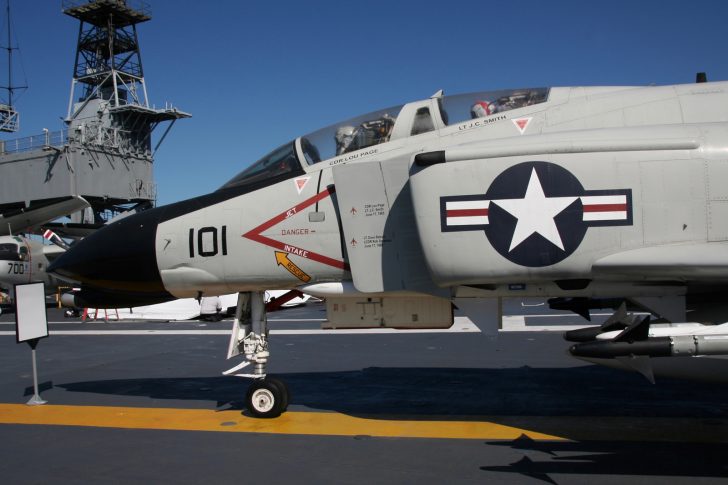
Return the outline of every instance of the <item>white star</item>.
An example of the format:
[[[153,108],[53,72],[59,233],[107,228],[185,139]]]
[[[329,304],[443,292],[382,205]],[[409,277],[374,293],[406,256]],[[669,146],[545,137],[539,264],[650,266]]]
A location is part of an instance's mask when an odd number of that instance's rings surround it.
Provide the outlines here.
[[[505,199],[492,201],[518,219],[510,246],[509,252],[533,234],[538,233],[563,251],[563,244],[555,222],[553,218],[575,201],[577,197],[546,197],[543,190],[535,168],[532,171],[524,199]]]

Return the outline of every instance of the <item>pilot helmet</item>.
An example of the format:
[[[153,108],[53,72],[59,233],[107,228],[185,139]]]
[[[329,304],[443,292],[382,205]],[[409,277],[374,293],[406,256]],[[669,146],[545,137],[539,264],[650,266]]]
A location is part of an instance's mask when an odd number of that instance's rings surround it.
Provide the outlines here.
[[[338,128],[336,132],[335,137],[337,148],[337,154],[344,153],[351,143],[354,137],[356,130],[354,126],[346,125]]]
[[[487,116],[493,113],[494,109],[493,105],[492,105],[485,101],[478,101],[471,106],[470,113],[472,118],[478,118]]]

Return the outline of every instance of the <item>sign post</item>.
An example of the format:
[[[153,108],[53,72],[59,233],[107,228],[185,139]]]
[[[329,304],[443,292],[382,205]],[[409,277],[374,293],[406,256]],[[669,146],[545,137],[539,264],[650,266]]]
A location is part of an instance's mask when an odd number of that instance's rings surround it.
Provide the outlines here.
[[[26,404],[30,405],[39,405],[47,403],[39,396],[36,356],[36,348],[40,339],[49,336],[45,300],[45,291],[43,282],[23,284],[15,285],[15,296],[16,338],[18,343],[27,342],[31,348],[33,373],[34,395]]]

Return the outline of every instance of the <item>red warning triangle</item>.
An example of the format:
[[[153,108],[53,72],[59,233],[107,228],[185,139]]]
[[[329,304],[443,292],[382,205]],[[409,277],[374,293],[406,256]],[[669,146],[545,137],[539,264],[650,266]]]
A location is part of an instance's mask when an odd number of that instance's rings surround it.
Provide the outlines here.
[[[303,189],[309,181],[310,177],[301,177],[303,178],[298,178],[294,180],[298,193],[300,195]]]
[[[519,130],[522,135],[525,131],[528,125],[532,119],[532,117],[526,117],[528,118],[524,118],[514,119],[512,120],[513,122]]]

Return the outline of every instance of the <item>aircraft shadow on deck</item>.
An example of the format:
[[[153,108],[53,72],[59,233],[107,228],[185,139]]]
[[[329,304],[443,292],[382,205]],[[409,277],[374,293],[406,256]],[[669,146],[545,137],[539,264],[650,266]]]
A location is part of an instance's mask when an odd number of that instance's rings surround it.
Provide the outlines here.
[[[724,436],[728,391],[723,385],[668,379],[658,380],[658,385],[651,385],[640,376],[594,366],[567,368],[534,368],[486,369],[464,368],[366,368],[359,371],[291,373],[276,375],[286,381],[291,391],[292,407],[331,411],[372,419],[444,420],[483,420],[563,437],[571,441],[535,441],[525,436],[512,440],[483,441],[484,445],[509,447],[522,458],[500,462],[502,455],[489,452],[485,447],[478,467],[487,474],[501,473],[555,484],[563,476],[582,477],[725,477],[728,473],[725,458],[728,448],[727,444],[691,442],[690,431],[672,423],[670,419],[654,421],[648,418],[691,418],[714,430],[713,438]],[[56,386],[75,393],[99,393],[121,396],[140,396],[162,400],[211,400],[220,408],[243,410],[246,382],[231,377],[208,377],[124,379],[67,383]],[[643,417],[652,430],[642,440],[630,430],[614,429],[608,441],[584,439],[592,426],[596,436],[605,431],[601,417],[629,418],[638,424]],[[569,418],[583,418],[578,433],[569,429]],[[660,441],[651,441],[651,436],[661,436]]]
[[[554,477],[569,475],[589,476],[674,477],[725,477],[728,473],[728,468],[724,458],[728,448],[727,444],[636,442],[614,441],[590,441],[538,442],[523,436],[515,440],[486,442],[487,445],[509,447],[520,452],[524,455],[520,460],[509,464],[490,464],[479,467],[486,472],[498,472],[525,476],[554,484],[559,483]]]
[[[479,416],[579,416],[728,418],[728,389],[719,384],[692,382],[673,379],[659,379],[656,385],[650,384],[639,375],[591,366],[567,368],[533,368],[527,367],[504,369],[448,368],[385,368],[371,367],[356,371],[290,373],[275,375],[287,383],[291,392],[291,406],[339,412],[350,415],[383,419],[475,419]],[[248,381],[233,377],[204,377],[142,378],[63,383],[56,386],[70,392],[147,397],[154,399],[212,401],[218,406],[242,410]]]

